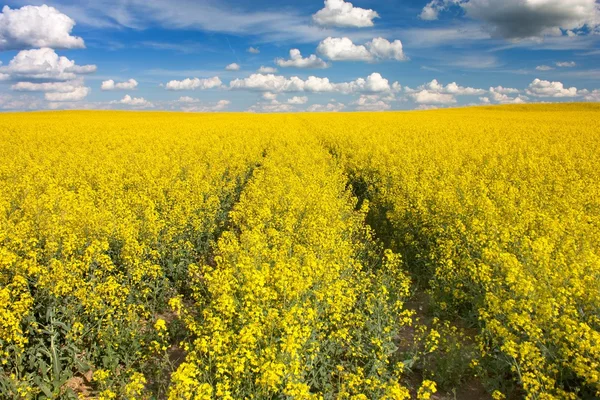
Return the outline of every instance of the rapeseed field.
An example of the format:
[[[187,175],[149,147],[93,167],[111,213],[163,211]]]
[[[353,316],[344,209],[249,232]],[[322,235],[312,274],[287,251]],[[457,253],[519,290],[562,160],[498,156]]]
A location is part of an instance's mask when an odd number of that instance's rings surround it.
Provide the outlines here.
[[[482,399],[571,399],[600,397],[600,105],[566,104],[467,108],[416,112],[264,115],[107,112],[51,112],[2,114],[0,129],[0,399],[52,399],[442,399],[461,398],[464,387],[476,388]]]

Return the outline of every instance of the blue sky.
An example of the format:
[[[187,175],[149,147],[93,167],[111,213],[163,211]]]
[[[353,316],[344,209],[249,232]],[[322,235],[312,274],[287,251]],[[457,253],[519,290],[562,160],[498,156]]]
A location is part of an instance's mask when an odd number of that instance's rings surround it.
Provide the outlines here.
[[[600,3],[595,0],[379,0],[278,1],[130,0],[62,0],[54,1],[7,1],[0,17],[0,109],[8,110],[67,109],[133,109],[203,111],[335,111],[419,109],[465,105],[573,101],[600,101]]]

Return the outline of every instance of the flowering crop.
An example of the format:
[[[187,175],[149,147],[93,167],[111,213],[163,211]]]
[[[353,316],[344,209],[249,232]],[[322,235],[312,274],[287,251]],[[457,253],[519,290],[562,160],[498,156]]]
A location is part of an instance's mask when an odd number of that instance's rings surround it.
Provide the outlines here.
[[[197,399],[390,399],[435,398],[446,380],[432,376],[409,377],[416,361],[402,359],[401,339],[420,331],[428,368],[454,363],[442,361],[447,351],[464,345],[444,336],[457,332],[456,324],[470,324],[478,358],[471,363],[494,398],[504,398],[508,375],[526,399],[567,399],[600,395],[600,107],[586,104],[497,107],[409,113],[260,115],[81,112],[3,114],[0,129],[0,398]],[[415,291],[426,290],[436,317],[434,329],[417,325],[407,301]]]

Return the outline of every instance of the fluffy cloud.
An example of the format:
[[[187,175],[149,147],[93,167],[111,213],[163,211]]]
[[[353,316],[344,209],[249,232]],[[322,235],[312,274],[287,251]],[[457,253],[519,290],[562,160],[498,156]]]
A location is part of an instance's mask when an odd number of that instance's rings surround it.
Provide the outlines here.
[[[87,97],[91,90],[89,87],[80,86],[69,92],[51,92],[45,93],[45,100],[53,102],[73,102],[80,101]]]
[[[216,112],[225,110],[232,102],[228,100],[220,100],[214,104],[206,105],[199,105],[187,106],[181,107],[182,111],[189,112]]]
[[[79,37],[71,36],[71,32],[75,24],[74,20],[52,7],[44,5],[40,6],[25,6],[19,9],[15,9],[5,6],[0,14],[0,50],[21,49],[34,47],[39,48],[45,47],[56,48],[84,48],[84,40]]]
[[[558,67],[564,68],[568,68],[575,67],[576,65],[576,63],[572,61],[568,62],[557,62],[554,64]]]
[[[459,85],[455,82],[453,82],[445,86],[435,79],[430,82],[420,86],[415,90],[409,88],[405,88],[405,91],[409,93],[415,93],[425,91],[432,93],[446,94],[453,95],[484,95],[487,91],[480,89],[469,87],[463,87]]]
[[[578,30],[587,26],[593,30],[598,27],[600,20],[600,9],[595,0],[504,0],[500,1],[492,0],[432,0],[423,8],[420,18],[426,20],[434,20],[438,18],[439,12],[447,9],[453,5],[460,5],[469,17],[483,22],[491,31],[492,35],[512,39],[537,38],[545,36],[575,35],[574,30]]]
[[[337,102],[334,101],[323,105],[324,104],[314,104],[308,107],[307,111],[310,112],[339,112],[345,109],[346,107],[343,103]]]
[[[313,21],[317,24],[323,26],[350,27],[356,27],[360,28],[365,27],[369,27],[374,26],[373,19],[380,17],[376,11],[369,9],[363,9],[358,7],[354,7],[352,3],[341,0],[325,0],[323,8],[313,15]]]
[[[270,103],[258,103],[254,105],[247,110],[250,112],[271,113],[286,112],[290,112],[295,111],[294,105],[282,103],[276,102],[278,101],[274,101]]]
[[[285,60],[280,58],[276,60],[276,64],[281,67],[290,67],[312,69],[321,69],[328,68],[329,64],[324,61],[313,54],[306,58],[302,57],[300,50],[296,49],[291,49],[289,53],[290,55],[290,60]]]
[[[459,3],[462,0],[432,0],[424,7],[419,17],[424,20],[430,21],[433,20],[437,20],[440,12],[448,8],[450,5]]]
[[[118,90],[132,90],[138,87],[138,82],[134,79],[130,79],[124,82],[120,82],[116,83],[114,80],[103,81],[101,85],[101,90],[105,91]]]
[[[129,95],[125,95],[122,100],[114,101],[113,101],[109,104],[118,104],[131,106],[135,107],[144,108],[154,107],[154,105],[153,104],[142,97],[136,98],[137,97],[132,97]]]
[[[507,88],[500,86],[496,86],[498,87],[490,87],[489,91],[492,92],[504,94],[515,94],[520,92],[521,91],[515,88]]]
[[[71,80],[76,78],[78,74],[88,74],[96,71],[96,65],[77,66],[75,62],[63,56],[58,56],[55,51],[49,48],[40,48],[42,49],[25,50],[20,52],[10,61],[9,65],[0,68],[0,73],[9,74],[12,78],[21,79],[38,79],[61,80]]]
[[[298,105],[306,104],[308,101],[308,97],[304,96],[300,97],[299,96],[295,96],[287,100],[288,105],[289,104]]]
[[[455,97],[451,94],[447,94],[426,90],[422,90],[409,94],[416,103],[423,104],[453,104],[457,102]]]
[[[587,91],[584,93],[584,99],[585,101],[594,102],[600,102],[600,90],[597,89],[592,91],[591,92]]]
[[[7,110],[32,110],[41,108],[42,105],[39,99],[29,95],[21,95],[15,96],[8,94],[4,94],[0,93],[0,109]]]
[[[202,90],[221,87],[222,83],[221,79],[215,76],[215,77],[203,79],[195,78],[187,78],[181,81],[173,80],[167,83],[165,86],[167,90],[195,90],[197,89]]]
[[[235,63],[231,63],[225,67],[225,70],[230,71],[239,71],[241,68],[239,64]]]
[[[239,89],[263,91],[272,93],[283,92],[311,92],[315,93],[334,92],[338,92],[347,94],[359,92],[369,92],[374,93],[391,91],[393,87],[399,87],[397,83],[391,87],[388,80],[384,78],[378,73],[373,73],[365,79],[361,78],[350,82],[334,83],[327,78],[323,78],[311,76],[305,80],[295,76],[290,78],[269,74],[255,74],[243,79],[236,79],[230,82],[230,89]]]
[[[276,100],[276,99],[278,95],[274,93],[268,92],[266,92],[262,94],[262,98],[266,100]]]
[[[554,69],[555,68],[545,65],[540,65],[542,66],[537,66],[536,69],[538,71],[549,71]]]
[[[177,101],[177,102],[182,103],[196,103],[201,101],[198,99],[187,96],[181,96]]]
[[[45,82],[41,83],[27,82],[19,82],[11,86],[12,91],[27,92],[45,92],[45,98],[47,101],[58,102],[67,102],[80,101],[87,97],[91,90],[89,87],[85,87],[82,79],[77,79],[79,80],[60,82]]]
[[[528,99],[527,97],[519,95],[515,97],[508,96],[508,94],[514,94],[519,93],[519,90],[510,88],[506,88],[499,86],[495,88],[490,86],[489,93],[490,91],[490,96],[494,102],[502,104],[520,104],[525,103]]]
[[[247,50],[248,53],[255,54],[259,54],[260,52],[261,51],[257,48],[253,47],[249,47]]]
[[[552,82],[544,80],[536,79],[528,86],[527,92],[528,94],[537,97],[545,97],[564,98],[577,97],[578,95],[577,87],[565,88],[562,82]]]
[[[272,74],[277,72],[277,69],[272,67],[261,66],[257,71],[258,73],[263,74]]]
[[[360,111],[380,111],[389,110],[392,106],[386,102],[377,95],[361,95],[358,100],[357,100],[352,104],[356,105],[356,109]]]
[[[407,59],[403,52],[403,46],[400,40],[396,40],[392,42],[380,37],[373,39],[363,45],[355,45],[348,37],[338,38],[329,37],[319,43],[317,51],[326,58],[336,61],[363,61],[386,60],[393,60],[402,61]]]

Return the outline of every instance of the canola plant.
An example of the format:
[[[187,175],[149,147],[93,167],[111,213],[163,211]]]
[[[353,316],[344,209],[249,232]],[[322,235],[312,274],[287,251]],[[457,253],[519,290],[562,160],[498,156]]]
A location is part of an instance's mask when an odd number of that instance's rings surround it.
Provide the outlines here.
[[[0,397],[9,399],[60,398],[121,399],[428,399],[475,378],[491,398],[570,399],[600,397],[600,106],[587,104],[468,108],[428,112],[282,115],[82,112],[4,114],[0,126]],[[426,315],[413,305],[415,298],[426,298]]]

